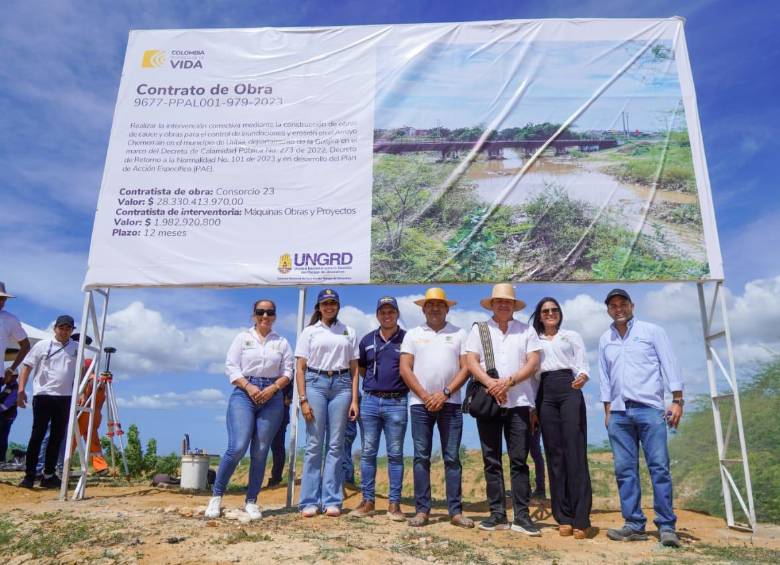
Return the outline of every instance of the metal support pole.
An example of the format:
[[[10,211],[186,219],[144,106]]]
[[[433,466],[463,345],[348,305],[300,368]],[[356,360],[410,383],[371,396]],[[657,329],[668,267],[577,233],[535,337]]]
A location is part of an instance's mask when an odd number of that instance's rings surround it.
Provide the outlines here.
[[[703,281],[697,284],[706,358],[706,362],[718,456],[718,464],[721,477],[725,511],[728,527],[756,531],[756,521],[751,479],[739,397],[739,391],[735,368],[727,311],[725,294],[722,281],[716,281],[709,305],[706,296]],[[744,498],[733,478],[728,466],[733,463],[742,463],[744,478]],[[726,434],[724,438],[720,403],[727,400],[733,400],[733,405]],[[728,458],[728,449],[733,436],[732,429],[735,422],[739,444],[740,459]],[[732,494],[737,500],[748,522],[748,527],[735,522]],[[723,364],[716,350],[716,342],[725,345],[727,360],[727,367]],[[719,301],[720,306],[722,329],[718,332],[714,328],[716,305]],[[720,393],[718,385],[718,368],[728,388],[727,393]]]
[[[295,381],[295,370],[294,368],[293,379],[293,393],[291,405],[291,413],[290,417],[291,425],[291,431],[290,440],[288,446],[289,455],[288,462],[288,481],[286,505],[288,508],[293,506],[293,501],[295,493],[296,463],[297,457],[298,435],[299,396],[296,382]],[[296,341],[299,339],[304,327],[305,319],[306,288],[302,287],[299,290],[299,298],[297,322],[297,332]]]
[[[86,290],[80,328],[80,337],[77,353],[76,366],[66,439],[66,446],[60,500],[68,500],[67,492],[69,483],[72,454],[74,443],[78,450],[80,463],[80,476],[72,497],[77,500],[84,498],[88,469],[88,449],[78,428],[78,418],[83,413],[89,413],[89,421],[87,433],[87,442],[91,436],[94,425],[94,412],[96,404],[96,386],[93,386],[92,394],[84,406],[79,406],[78,401],[79,397],[85,390],[90,377],[97,374],[101,360],[102,347],[109,300],[109,289]],[[86,349],[95,354],[90,368],[82,374],[82,368]],[[98,318],[95,297],[103,297],[102,310]],[[86,345],[86,338],[90,332],[94,336],[92,345]]]

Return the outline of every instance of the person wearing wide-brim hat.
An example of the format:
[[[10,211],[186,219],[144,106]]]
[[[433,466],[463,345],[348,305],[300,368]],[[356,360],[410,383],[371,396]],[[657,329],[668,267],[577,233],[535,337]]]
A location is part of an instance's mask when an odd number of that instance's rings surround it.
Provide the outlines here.
[[[5,304],[8,298],[14,298],[15,296],[7,292],[6,287],[4,282],[0,282],[0,354],[4,358],[9,343],[18,342],[19,346],[19,350],[10,366],[5,369],[4,376],[9,379],[16,373],[16,369],[22,362],[25,356],[29,351],[31,346],[27,335],[17,317],[4,309]]]
[[[446,320],[447,313],[456,303],[448,298],[442,288],[428,288],[423,298],[414,302],[422,308],[427,323],[406,332],[401,348],[400,370],[402,378],[411,391],[409,400],[414,450],[413,476],[416,514],[409,522],[409,526],[418,527],[428,524],[431,507],[430,464],[434,426],[438,428],[444,461],[447,504],[451,522],[455,526],[469,528],[474,526],[473,520],[463,515],[461,478],[462,470],[459,454],[463,425],[460,390],[467,378],[464,345],[466,333]]]
[[[480,300],[480,306],[493,312],[491,319],[481,323],[489,331],[496,371],[487,372],[486,357],[478,324],[471,328],[466,345],[468,367],[473,377],[485,386],[488,392],[504,410],[495,419],[476,419],[482,451],[487,495],[491,515],[480,523],[480,529],[489,531],[511,529],[530,536],[540,536],[540,530],[531,520],[529,510],[530,490],[529,469],[527,462],[535,418],[534,411],[537,388],[534,376],[539,365],[539,351],[542,347],[536,332],[528,325],[513,318],[513,314],[525,307],[525,302],[516,298],[514,289],[509,283],[494,285],[490,296]],[[510,526],[506,513],[504,477],[502,459],[502,436],[506,437],[507,449],[510,461],[513,520]]]

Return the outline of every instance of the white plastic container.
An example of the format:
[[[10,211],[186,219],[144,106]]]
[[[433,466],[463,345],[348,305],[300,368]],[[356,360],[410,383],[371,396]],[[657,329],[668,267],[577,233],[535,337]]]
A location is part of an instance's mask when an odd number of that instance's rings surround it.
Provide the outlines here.
[[[183,455],[181,462],[181,474],[180,489],[186,489],[203,490],[207,488],[207,478],[209,466],[209,459],[208,455]]]

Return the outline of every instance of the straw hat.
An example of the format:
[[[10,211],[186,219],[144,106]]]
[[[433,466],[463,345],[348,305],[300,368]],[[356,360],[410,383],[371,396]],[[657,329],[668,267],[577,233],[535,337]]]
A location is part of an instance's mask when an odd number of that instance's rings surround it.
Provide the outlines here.
[[[442,288],[434,287],[426,290],[424,298],[413,301],[417,305],[423,307],[426,302],[430,300],[440,300],[445,302],[450,308],[458,303],[447,299],[445,292]]]
[[[491,301],[494,299],[506,299],[513,300],[515,304],[514,307],[514,311],[522,310],[527,305],[524,301],[516,298],[514,289],[512,285],[508,283],[500,283],[493,286],[491,296],[480,300],[480,305],[484,308],[490,310],[491,309]]]
[[[16,297],[15,296],[6,292],[5,282],[0,282],[0,297],[12,298]]]

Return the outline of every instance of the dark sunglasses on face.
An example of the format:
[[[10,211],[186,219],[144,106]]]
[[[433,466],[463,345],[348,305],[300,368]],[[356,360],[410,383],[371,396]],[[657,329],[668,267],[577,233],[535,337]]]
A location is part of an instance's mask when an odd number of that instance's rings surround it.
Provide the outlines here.
[[[556,314],[560,313],[560,309],[556,307],[552,307],[554,308],[549,308],[541,309],[541,313],[544,315],[551,314]]]
[[[262,316],[267,315],[268,317],[272,317],[276,315],[276,310],[274,309],[265,309],[257,308],[259,309],[255,309],[255,315],[259,317],[264,317]]]

